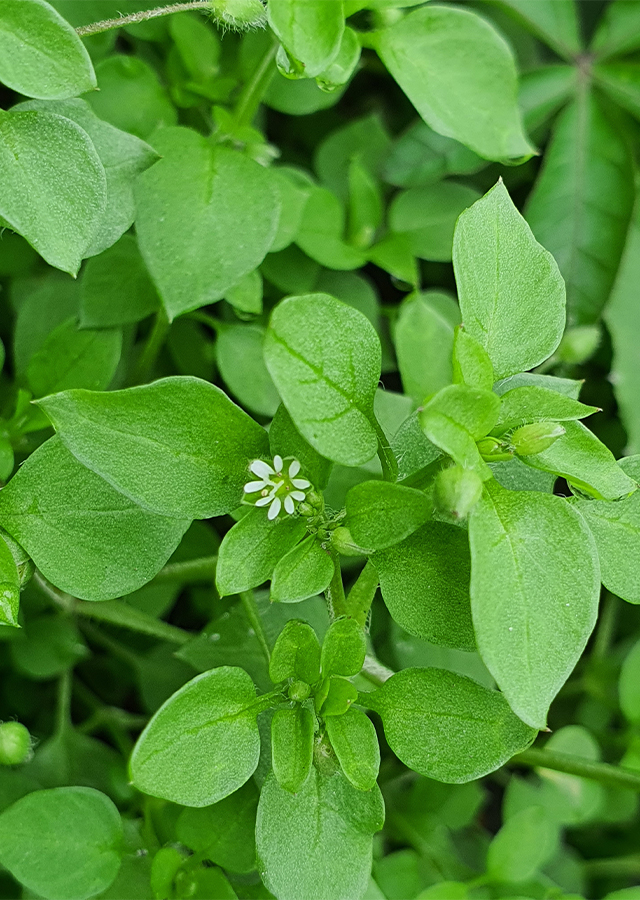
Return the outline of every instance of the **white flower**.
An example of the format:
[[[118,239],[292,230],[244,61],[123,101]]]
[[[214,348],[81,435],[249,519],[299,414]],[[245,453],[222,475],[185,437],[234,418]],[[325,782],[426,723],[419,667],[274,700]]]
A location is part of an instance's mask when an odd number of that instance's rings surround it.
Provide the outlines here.
[[[299,474],[301,466],[299,461],[292,457],[288,457],[284,460],[279,454],[273,457],[273,466],[259,459],[253,461],[250,466],[250,471],[261,480],[248,481],[244,487],[244,494],[260,493],[260,498],[255,502],[255,506],[260,507],[269,506],[268,519],[273,520],[277,517],[282,509],[288,514],[294,514],[296,507],[296,503],[305,500],[305,491],[311,487],[310,482],[303,478],[295,477]]]

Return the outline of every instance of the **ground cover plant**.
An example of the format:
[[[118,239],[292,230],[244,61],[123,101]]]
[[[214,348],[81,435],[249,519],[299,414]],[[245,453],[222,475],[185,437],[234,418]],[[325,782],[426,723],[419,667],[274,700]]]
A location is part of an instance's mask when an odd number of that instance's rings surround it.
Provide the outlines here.
[[[634,898],[640,896],[640,566],[640,223],[634,210],[640,105],[640,1],[506,0],[448,4],[394,0],[201,0],[163,7],[141,0],[0,0],[0,333],[2,340],[0,457],[0,897],[57,900],[162,898],[316,900],[426,900],[430,898]]]

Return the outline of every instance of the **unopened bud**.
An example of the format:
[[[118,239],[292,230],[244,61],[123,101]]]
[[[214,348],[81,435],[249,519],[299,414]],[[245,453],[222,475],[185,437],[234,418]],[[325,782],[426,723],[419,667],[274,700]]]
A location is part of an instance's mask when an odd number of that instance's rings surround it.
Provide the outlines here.
[[[27,728],[19,722],[10,721],[0,725],[0,765],[10,766],[23,764],[28,761],[32,755],[30,734]]]
[[[310,687],[306,682],[299,680],[290,683],[288,690],[288,695],[290,700],[301,702],[307,699],[310,694]]]
[[[358,546],[353,539],[350,530],[344,526],[340,526],[331,531],[331,541],[332,547],[342,555],[352,557],[367,555],[370,551]]]
[[[457,466],[440,470],[434,481],[434,502],[438,511],[457,519],[465,519],[471,510],[481,498],[483,487],[482,480],[476,472]]]
[[[515,453],[520,456],[535,455],[549,448],[559,438],[565,434],[565,428],[557,422],[539,422],[519,427],[511,436],[511,445]]]
[[[223,25],[231,29],[241,31],[265,26],[267,19],[266,9],[261,0],[211,0],[210,9],[214,17]]]
[[[511,459],[513,455],[512,449],[502,441],[492,437],[485,437],[477,442],[477,447],[483,459],[488,462],[492,462],[505,461]]]

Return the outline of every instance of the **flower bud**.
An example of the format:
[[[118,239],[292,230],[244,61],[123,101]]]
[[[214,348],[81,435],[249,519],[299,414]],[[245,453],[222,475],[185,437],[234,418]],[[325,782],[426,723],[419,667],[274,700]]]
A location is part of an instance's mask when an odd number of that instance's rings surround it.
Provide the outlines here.
[[[31,758],[31,737],[27,728],[19,722],[10,721],[0,725],[0,765],[9,766],[23,764]]]
[[[289,685],[288,694],[289,699],[294,701],[301,702],[307,699],[310,694],[310,686],[305,682],[300,680],[296,680]]]
[[[477,441],[477,447],[483,459],[488,462],[492,462],[505,461],[511,459],[513,455],[513,451],[502,441],[492,437],[488,436]]]
[[[344,526],[340,526],[331,531],[331,541],[332,547],[338,551],[342,555],[350,557],[355,557],[367,555],[368,551],[358,546],[353,539],[348,528]]]
[[[456,519],[465,519],[471,510],[481,498],[483,488],[482,481],[476,472],[457,466],[440,470],[434,481],[434,502],[438,511]]]
[[[520,456],[535,455],[547,449],[560,437],[565,434],[565,428],[558,422],[538,422],[518,428],[511,436],[511,446],[516,454]]]
[[[265,26],[267,19],[265,5],[259,0],[211,0],[210,9],[214,17],[223,25],[234,30],[242,31]]]

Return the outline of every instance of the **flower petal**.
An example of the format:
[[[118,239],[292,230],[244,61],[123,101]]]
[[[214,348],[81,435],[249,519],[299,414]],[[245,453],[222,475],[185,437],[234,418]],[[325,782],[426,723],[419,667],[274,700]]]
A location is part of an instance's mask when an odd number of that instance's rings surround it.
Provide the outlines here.
[[[279,455],[275,455],[273,461],[274,467],[275,469],[275,473],[280,474],[282,471],[284,463],[282,457]]]
[[[301,468],[300,462],[295,458],[291,463],[289,467],[289,476],[292,480],[298,474]]]
[[[268,480],[270,476],[275,474],[274,469],[268,464],[262,460],[257,459],[252,462],[250,466],[250,471],[261,478]]]
[[[277,517],[281,509],[281,501],[277,496],[272,502],[268,514],[268,519],[273,520]]]
[[[297,501],[302,501],[305,499],[305,495],[303,492],[299,491],[292,491],[289,497]]]
[[[262,481],[252,481],[245,484],[243,489],[245,493],[253,493],[261,490],[267,486],[268,482]]]
[[[284,500],[284,507],[285,511],[289,514],[293,514],[295,510],[295,506],[293,500],[291,496],[286,496]]]
[[[272,497],[270,496],[265,496],[256,501],[255,506],[259,507],[263,507],[269,505],[272,501]]]
[[[306,489],[312,486],[309,481],[305,479],[299,478],[301,479],[292,479],[292,485],[297,488],[302,489]]]

